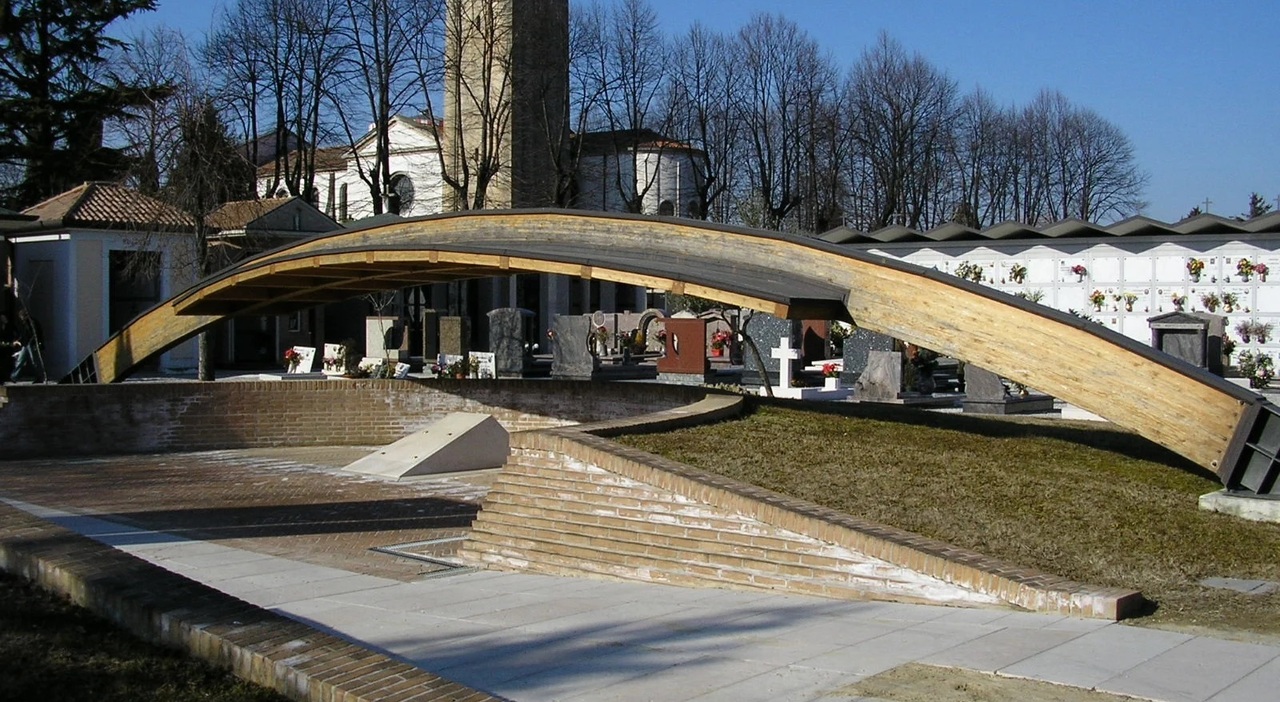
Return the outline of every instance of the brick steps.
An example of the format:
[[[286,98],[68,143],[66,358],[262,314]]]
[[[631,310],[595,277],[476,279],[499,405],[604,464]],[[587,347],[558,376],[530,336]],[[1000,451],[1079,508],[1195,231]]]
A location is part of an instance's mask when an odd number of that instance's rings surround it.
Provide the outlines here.
[[[551,573],[614,577],[683,585],[761,588],[850,599],[882,598],[900,601],[926,601],[918,593],[923,576],[809,537],[782,529],[586,465],[552,466],[545,456],[523,455],[517,450],[488,495],[462,554],[472,562],[494,567]]]

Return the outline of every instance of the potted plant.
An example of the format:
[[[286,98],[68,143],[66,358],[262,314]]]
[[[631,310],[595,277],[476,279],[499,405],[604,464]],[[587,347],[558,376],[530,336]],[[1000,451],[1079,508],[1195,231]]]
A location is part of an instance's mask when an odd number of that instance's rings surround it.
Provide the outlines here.
[[[1088,271],[1084,265],[1080,264],[1076,264],[1071,267],[1070,272],[1077,276],[1077,282],[1082,282]]]
[[[711,338],[711,345],[712,356],[718,357],[722,356],[726,347],[730,341],[732,335],[726,330],[721,329],[714,332]]]
[[[1242,257],[1237,262],[1236,269],[1242,280],[1248,282],[1255,269],[1254,264],[1247,258]]]
[[[1216,312],[1221,300],[1216,293],[1208,293],[1201,295],[1200,301],[1210,313]]]
[[[1090,303],[1094,305],[1096,311],[1101,311],[1102,307],[1106,300],[1106,295],[1100,290],[1096,289],[1090,294],[1089,299]]]
[[[1248,379],[1250,387],[1256,389],[1265,389],[1274,377],[1273,360],[1269,355],[1259,352],[1245,351],[1240,354],[1237,366],[1243,376]]]
[[[291,373],[295,372],[301,361],[301,355],[292,347],[284,349],[283,358],[287,372]]]
[[[1252,334],[1259,344],[1266,344],[1273,330],[1273,325],[1269,323],[1254,322],[1251,328]]]
[[[1249,320],[1242,320],[1233,328],[1240,337],[1242,342],[1248,344],[1251,340],[1254,323]]]
[[[1204,261],[1200,259],[1192,257],[1187,260],[1186,264],[1186,268],[1193,282],[1199,282],[1202,273],[1205,265]]]
[[[1023,283],[1028,272],[1026,266],[1015,262],[1010,269],[1010,277],[1015,283],[1019,284]]]

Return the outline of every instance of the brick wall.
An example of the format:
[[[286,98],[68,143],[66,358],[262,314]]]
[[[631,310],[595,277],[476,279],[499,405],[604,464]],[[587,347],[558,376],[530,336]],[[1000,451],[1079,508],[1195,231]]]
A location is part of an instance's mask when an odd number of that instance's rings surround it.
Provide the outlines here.
[[[451,411],[491,413],[510,431],[611,420],[690,404],[705,395],[702,390],[649,384],[540,381],[477,381],[307,380],[303,381],[187,382],[150,382],[107,385],[9,386],[0,394],[0,459],[288,446],[387,444],[423,427]]]

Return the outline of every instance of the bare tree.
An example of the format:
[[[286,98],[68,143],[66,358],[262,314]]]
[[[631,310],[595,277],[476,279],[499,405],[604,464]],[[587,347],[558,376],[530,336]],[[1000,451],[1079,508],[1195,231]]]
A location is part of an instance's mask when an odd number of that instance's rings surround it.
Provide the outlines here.
[[[731,47],[727,38],[696,23],[688,32],[673,43],[671,54],[672,69],[670,109],[674,135],[700,150],[693,162],[696,171],[694,181],[697,192],[697,217],[728,222],[730,198],[724,196],[734,188],[741,149],[741,130],[734,106],[740,98],[741,72],[732,58]]]
[[[130,179],[138,190],[149,195],[156,195],[172,170],[179,143],[179,112],[184,96],[196,85],[198,78],[195,73],[185,38],[181,33],[162,25],[130,38],[131,50],[120,53],[113,61],[113,69],[131,83],[171,86],[172,92],[151,94],[127,115],[110,125],[116,133],[115,140],[124,142],[133,162]]]
[[[908,56],[905,50],[886,34],[881,34],[877,44],[863,54],[851,73],[846,99],[847,110],[854,116],[852,132],[856,147],[855,157],[865,162],[864,174],[871,179],[867,186],[872,195],[867,220],[872,229],[896,224],[917,228],[932,226],[941,218],[938,213],[945,210],[937,201],[939,186],[945,182],[945,156],[956,113],[956,89],[954,81],[934,68],[920,55]]]
[[[757,14],[740,30],[734,60],[742,70],[742,92],[735,111],[743,132],[745,157],[741,167],[747,178],[747,191],[739,214],[747,223],[771,229],[781,229],[786,219],[803,200],[800,174],[804,167],[805,145],[812,135],[815,119],[811,112],[821,101],[817,96],[829,88],[834,79],[830,61],[820,53],[816,43],[792,22],[779,16]]]
[[[340,57],[347,90],[330,92],[334,106],[340,116],[347,142],[353,150],[364,135],[363,122],[371,122],[374,141],[374,157],[370,163],[357,156],[355,161],[360,178],[368,185],[375,215],[384,212],[384,202],[391,189],[390,152],[391,148],[389,131],[392,117],[415,101],[423,98],[410,61],[416,44],[431,46],[433,32],[443,13],[443,0],[342,0],[340,33],[347,46]],[[358,107],[350,101],[358,101]]]

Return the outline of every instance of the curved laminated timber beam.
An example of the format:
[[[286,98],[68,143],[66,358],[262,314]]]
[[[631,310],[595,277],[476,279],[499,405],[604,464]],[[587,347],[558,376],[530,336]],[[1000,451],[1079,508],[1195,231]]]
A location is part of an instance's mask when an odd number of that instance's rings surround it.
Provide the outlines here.
[[[142,361],[227,316],[286,312],[388,289],[515,273],[548,273],[624,283],[707,298],[791,318],[851,319],[863,327],[953,356],[1055,396],[1134,431],[1218,473],[1229,488],[1252,494],[1280,494],[1280,413],[1260,396],[1098,325],[952,276],[892,259],[849,250],[814,239],[690,220],[559,210],[473,212],[408,219],[314,237],[258,256],[213,276],[147,312],[105,343],[78,371],[79,376],[104,382],[119,381]]]

